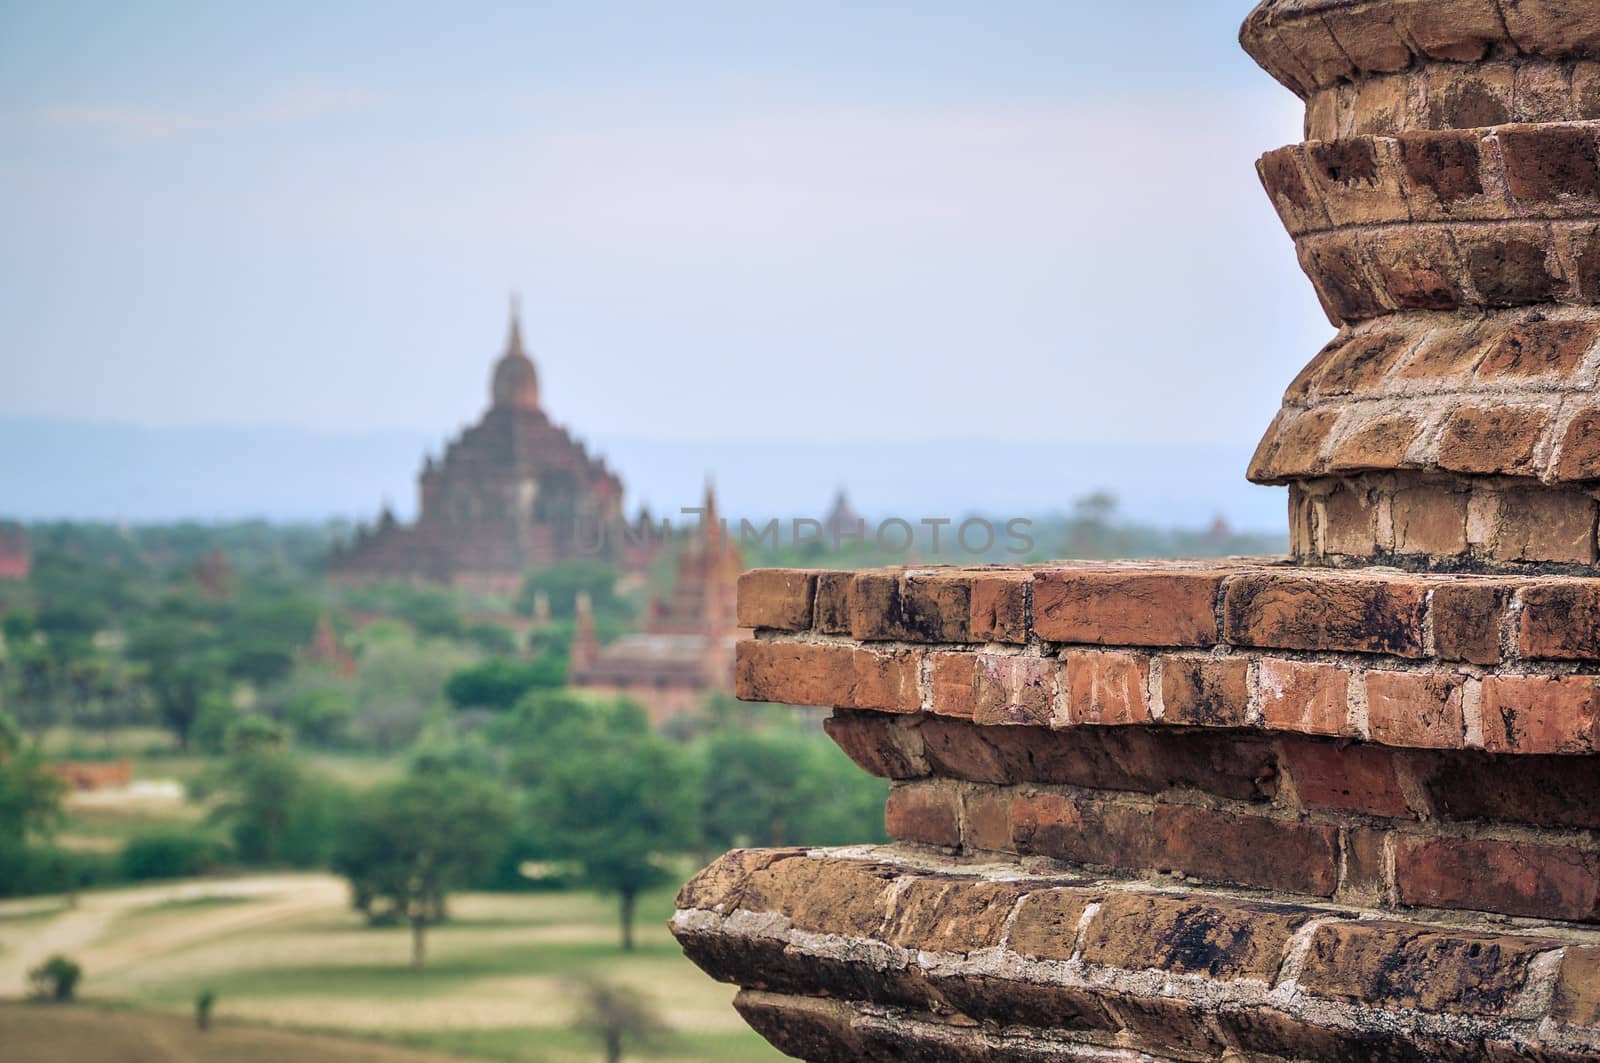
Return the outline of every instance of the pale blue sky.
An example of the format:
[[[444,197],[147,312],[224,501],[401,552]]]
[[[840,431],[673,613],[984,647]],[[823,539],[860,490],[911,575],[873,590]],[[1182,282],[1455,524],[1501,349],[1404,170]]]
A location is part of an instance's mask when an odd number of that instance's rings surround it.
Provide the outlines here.
[[[223,424],[450,432],[480,412],[510,288],[519,288],[550,411],[604,449],[605,439],[880,438],[1146,439],[1245,446],[1262,432],[1286,383],[1330,333],[1251,169],[1257,154],[1298,138],[1299,105],[1237,49],[1246,2],[690,3],[28,3],[0,2],[0,415],[73,416],[160,426]]]

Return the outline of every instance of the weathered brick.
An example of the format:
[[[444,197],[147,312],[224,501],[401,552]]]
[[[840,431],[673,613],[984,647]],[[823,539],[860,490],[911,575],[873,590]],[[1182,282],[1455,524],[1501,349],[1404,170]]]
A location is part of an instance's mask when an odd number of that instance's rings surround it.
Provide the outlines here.
[[[1328,464],[1329,472],[1347,472],[1401,468],[1408,450],[1422,432],[1425,424],[1413,414],[1397,414],[1373,419],[1343,438],[1334,448]]]
[[[879,652],[844,645],[744,640],[736,646],[736,693],[742,700],[912,713],[920,708],[919,674],[922,654],[914,652]]]
[[[1315,388],[1320,395],[1361,394],[1376,391],[1382,381],[1415,344],[1415,337],[1404,331],[1382,331],[1356,334],[1342,345],[1324,355],[1323,369],[1314,382]]]
[[[1596,501],[1583,492],[1540,489],[1507,491],[1502,494],[1494,557],[1500,560],[1520,560],[1591,564],[1596,561]]]
[[[1342,878],[1337,898],[1347,903],[1373,906],[1385,903],[1389,898],[1391,887],[1385,851],[1388,832],[1359,826],[1342,828]]]
[[[1341,411],[1324,409],[1306,411],[1286,409],[1281,411],[1258,448],[1250,466],[1249,477],[1253,482],[1272,482],[1286,478],[1311,476],[1325,471],[1326,463],[1321,454],[1341,415]]]
[[[1343,921],[1324,924],[1315,931],[1299,980],[1300,987],[1316,995],[1376,1008],[1416,1008],[1424,1011],[1495,1016],[1510,1013],[1526,980],[1528,964],[1547,944],[1535,939],[1452,930],[1432,931],[1401,923],[1378,921]]]
[[[795,996],[743,990],[734,998],[734,1006],[742,1018],[758,1033],[784,1054],[816,1063],[849,1063],[863,1058],[860,1042],[851,1028],[852,1009],[843,1002],[804,996]]]
[[[1498,133],[1509,189],[1516,198],[1530,203],[1546,203],[1569,198],[1594,199],[1600,196],[1600,167],[1593,130],[1584,127],[1543,126],[1536,128],[1503,128]]]
[[[1010,827],[1011,793],[990,786],[968,785],[963,791],[964,826],[963,845],[969,849],[1006,852],[1014,850]]]
[[[1011,929],[1008,944],[1010,951],[1031,959],[1067,961],[1074,953],[1084,910],[1099,899],[1099,894],[1091,890],[1069,887],[1036,890],[1022,900]]]
[[[1441,659],[1489,665],[1501,662],[1500,628],[1512,590],[1511,585],[1474,580],[1439,584],[1433,591],[1432,612],[1436,652]]]
[[[1149,689],[1150,659],[1148,655],[1123,651],[1075,650],[1067,653],[1065,659],[1065,674],[1068,690],[1066,702],[1068,723],[1074,724],[1113,725],[1150,722]]]
[[[849,596],[855,573],[849,571],[825,570],[817,573],[817,587],[814,604],[813,626],[818,632],[831,635],[849,635]]]
[[[1080,863],[1136,870],[1175,870],[1213,881],[1324,896],[1332,895],[1337,884],[1337,834],[1333,827],[1241,815],[1184,805],[1135,806],[1087,799],[1074,799],[1047,792],[1019,792],[1012,805],[1012,832],[1020,851]]]
[[[978,655],[964,652],[935,652],[930,655],[931,711],[938,715],[972,718],[975,710],[977,697],[976,692]]]
[[[1517,753],[1571,754],[1600,752],[1600,677],[1575,675],[1565,676],[1506,675],[1485,677],[1482,689],[1483,747],[1490,752]]]
[[[1600,947],[1567,948],[1564,956],[1550,1015],[1560,1021],[1591,1027],[1600,1026]]]
[[[782,861],[751,875],[742,905],[753,911],[782,913],[800,930],[857,937],[874,937],[890,914],[892,891],[904,872],[888,865],[840,859],[807,857]]]
[[[1522,593],[1523,607],[1518,634],[1518,650],[1525,657],[1576,660],[1600,660],[1600,580],[1585,579],[1542,583],[1526,587]]]
[[[1378,549],[1377,541],[1378,493],[1353,484],[1341,484],[1322,500],[1323,518],[1321,522],[1325,549],[1328,554],[1362,558],[1372,556]]]
[[[1592,322],[1543,320],[1522,322],[1509,326],[1490,346],[1476,373],[1480,380],[1550,376],[1569,378],[1574,375],[1600,335],[1600,325]]]
[[[894,911],[885,929],[884,940],[902,947],[963,954],[999,945],[1004,925],[1012,910],[1028,890],[1018,885],[939,876],[926,876],[913,879],[897,896]]]
[[[1249,904],[1221,904],[1184,898],[1125,893],[1108,896],[1084,932],[1082,961],[1137,971],[1153,968],[1177,974],[1199,974],[1218,981],[1249,979],[1270,983],[1275,980],[1288,938],[1311,917],[1306,910],[1292,907]]]
[[[1600,479],[1600,407],[1587,407],[1575,414],[1569,423],[1564,435],[1555,473],[1559,479],[1565,481]]]
[[[1416,228],[1409,230],[1391,230],[1374,234],[1369,247],[1369,256],[1375,276],[1397,308],[1403,310],[1455,310],[1467,302],[1462,283],[1464,273],[1449,233],[1442,229]]]
[[[1369,671],[1365,676],[1369,728],[1372,740],[1389,746],[1433,748],[1462,748],[1465,740],[1465,723],[1463,713],[1463,676],[1453,674],[1393,671]]]
[[[1512,756],[1469,750],[1457,752],[1415,752],[1407,759],[1436,817],[1446,821],[1492,821],[1529,824],[1550,828],[1569,827],[1600,830],[1600,776],[1588,757],[1523,753]]]
[[[1462,230],[1456,236],[1465,259],[1468,273],[1482,305],[1492,307],[1524,306],[1555,301],[1559,281],[1550,268],[1547,253],[1547,237],[1541,226],[1526,224],[1503,224],[1489,228]]]
[[[1164,723],[1224,727],[1243,727],[1250,723],[1249,710],[1248,662],[1242,657],[1217,657],[1190,655],[1167,655],[1162,658],[1161,689]]]
[[[1395,852],[1396,884],[1400,901],[1405,904],[1495,912],[1503,914],[1583,921],[1600,921],[1600,854],[1569,847],[1497,840],[1430,837],[1400,837]]]
[[[1119,1024],[1104,1008],[1092,990],[1063,985],[1034,983],[1011,978],[964,973],[958,977],[937,979],[937,993],[955,1012],[983,1022],[1006,1026],[1020,1024],[1045,1029],[1071,1031],[1091,1029],[1116,1030]],[[909,1060],[902,1049],[900,1054],[885,1058]],[[855,1055],[853,1061],[865,1058]]]
[[[836,713],[824,721],[824,730],[850,759],[868,773],[881,778],[896,779],[920,778],[930,773],[924,757],[919,720],[899,715],[885,715],[871,712],[847,711]]]
[[[1482,179],[1482,143],[1478,133],[1467,131],[1409,132],[1397,142],[1411,197],[1422,202],[1426,216],[1443,216],[1443,209],[1463,200],[1482,195],[1484,191]]]
[[[975,664],[975,698],[973,718],[977,724],[987,725],[1024,724],[1047,725],[1052,721],[1056,689],[1056,678],[1060,665],[1056,659],[1009,655],[977,654]]]
[[[1479,474],[1536,475],[1534,457],[1539,442],[1549,424],[1550,414],[1545,407],[1477,406],[1459,406],[1447,416],[1438,447],[1436,460],[1439,467],[1451,471]]]
[[[1028,639],[1028,593],[1032,578],[1029,573],[1019,572],[976,573],[971,578],[970,627],[973,640],[1009,643],[1022,643]]]
[[[1262,658],[1258,666],[1258,692],[1263,725],[1270,729],[1320,735],[1355,735],[1349,723],[1348,691],[1350,676],[1348,670],[1335,665],[1277,658]]]
[[[1241,645],[1319,651],[1347,651],[1390,654],[1405,657],[1422,657],[1427,584],[1420,580],[1384,579],[1259,573],[1239,576],[1228,581],[1224,602],[1224,630],[1226,639]]]
[[[690,879],[679,891],[676,901],[677,909],[700,909],[730,912],[738,907],[751,875],[781,860],[804,855],[805,849],[736,849],[724,854]]]
[[[883,827],[890,837],[897,837],[905,842],[921,842],[926,845],[948,845],[953,848],[962,843],[962,797],[954,784],[933,780],[923,780],[916,783],[896,783],[890,790],[890,798],[883,809]]]
[[[1458,327],[1433,333],[1423,340],[1396,373],[1397,380],[1441,380],[1465,383],[1470,378],[1485,355],[1491,336],[1483,327],[1470,323],[1463,323]]]
[[[1033,582],[1034,626],[1039,638],[1057,642],[1111,645],[1178,646],[1210,646],[1218,639],[1214,614],[1217,592],[1223,577],[1219,572],[1172,570],[1118,570],[1066,569],[1038,574]]]
[[[1464,491],[1452,490],[1446,485],[1424,484],[1395,491],[1390,508],[1396,553],[1436,556],[1451,556],[1464,553],[1467,548],[1468,495]]]
[[[849,599],[850,633],[855,639],[930,642],[965,642],[971,640],[971,581],[957,573],[934,572],[926,573],[886,570],[856,573]]]
[[[743,573],[738,580],[737,615],[739,626],[794,631],[809,630],[812,624],[813,604],[816,588],[816,572],[792,569],[760,569]]]
[[[1304,742],[1284,745],[1280,763],[1294,784],[1294,791],[1302,806],[1394,818],[1414,816],[1397,773],[1396,752],[1372,746]]]

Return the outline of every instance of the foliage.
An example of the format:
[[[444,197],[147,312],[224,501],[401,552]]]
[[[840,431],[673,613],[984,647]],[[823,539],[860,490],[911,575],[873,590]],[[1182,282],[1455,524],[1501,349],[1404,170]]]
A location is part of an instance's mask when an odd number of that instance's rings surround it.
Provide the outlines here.
[[[54,954],[28,971],[30,994],[36,1000],[64,1003],[74,1000],[77,985],[82,977],[82,968],[78,963],[61,954]]]
[[[600,561],[572,561],[529,573],[515,604],[516,611],[525,616],[533,616],[537,596],[541,593],[548,597],[551,620],[572,620],[576,613],[576,598],[579,593],[588,593],[595,617],[625,617],[631,614],[631,605],[616,593],[617,573],[612,566]]]
[[[206,873],[220,864],[225,856],[224,849],[215,839],[192,832],[169,829],[137,835],[128,841],[119,855],[118,870],[121,878],[130,881],[139,881],[190,877]]]
[[[326,864],[338,835],[341,809],[345,803],[343,793],[325,780],[312,775],[290,750],[268,743],[249,741],[241,743],[227,762],[225,776],[219,781],[225,792],[212,817],[226,826],[237,858],[243,863],[264,866],[318,867]]]
[[[527,661],[499,658],[492,658],[454,673],[445,684],[446,695],[456,708],[487,708],[501,710],[510,708],[531,690],[553,690],[564,686],[566,677],[566,662],[560,658],[543,656]]]
[[[447,715],[450,706],[442,691],[449,676],[472,663],[474,654],[458,645],[439,639],[423,639],[402,627],[387,625],[363,632],[362,666],[351,689],[355,709],[349,731],[356,742],[385,753],[406,747],[418,737],[431,717]]]
[[[214,991],[208,988],[200,991],[195,998],[195,1016],[197,1028],[203,1031],[209,1029],[211,1016],[216,1000],[216,995]]]
[[[647,1048],[667,1028],[648,1000],[636,991],[625,987],[590,978],[577,981],[575,987],[577,1017],[573,1025],[575,1030],[600,1043],[607,1063],[619,1063],[626,1048]]]
[[[691,762],[681,750],[652,734],[643,712],[625,703],[573,713],[571,705],[551,700],[541,707],[548,721],[539,756],[521,759],[520,774],[530,786],[529,812],[553,855],[575,862],[587,885],[619,898],[623,948],[632,950],[634,906],[639,892],[672,878],[664,859],[693,845],[696,840],[695,780]]]
[[[333,869],[351,880],[353,902],[373,920],[405,919],[413,930],[413,966],[421,967],[425,959],[425,928],[443,918],[448,893],[485,876],[498,856],[511,822],[504,799],[493,781],[477,774],[447,769],[415,771],[402,780],[362,794],[340,833],[332,861]]]
[[[25,740],[13,721],[4,712],[0,712],[0,893],[20,889],[19,883],[30,876],[30,864],[40,856],[36,844],[41,837],[48,836],[60,822],[61,783],[47,768],[36,745]]]

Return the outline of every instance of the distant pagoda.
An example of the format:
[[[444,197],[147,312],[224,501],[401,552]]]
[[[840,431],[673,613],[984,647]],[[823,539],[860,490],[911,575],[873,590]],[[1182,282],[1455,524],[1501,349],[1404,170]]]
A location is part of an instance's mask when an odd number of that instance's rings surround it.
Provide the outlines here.
[[[490,407],[481,419],[448,444],[440,460],[428,454],[418,479],[420,513],[414,524],[402,524],[385,505],[375,528],[360,527],[353,542],[337,551],[330,562],[331,575],[342,582],[425,581],[496,593],[515,593],[528,571],[578,559],[606,559],[620,537],[600,530],[621,527],[623,486],[617,476],[541,409],[537,369],[524,348],[517,306],[513,302],[506,349],[493,368]]]

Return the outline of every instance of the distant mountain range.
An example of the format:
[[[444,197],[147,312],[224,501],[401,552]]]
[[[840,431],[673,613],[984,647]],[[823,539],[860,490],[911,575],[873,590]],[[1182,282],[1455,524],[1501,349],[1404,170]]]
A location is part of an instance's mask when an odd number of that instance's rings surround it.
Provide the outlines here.
[[[619,438],[587,440],[624,478],[632,507],[643,501],[658,518],[698,504],[707,475],[714,477],[724,512],[758,521],[821,516],[842,487],[857,511],[873,519],[1043,515],[1068,511],[1074,498],[1103,489],[1118,496],[1120,516],[1161,527],[1205,525],[1221,515],[1237,530],[1282,532],[1286,505],[1283,490],[1254,487],[1243,480],[1250,448],[1101,441],[1052,443],[962,439],[905,442],[754,440],[691,442]],[[259,517],[282,522],[371,518],[387,498],[402,517],[414,509],[414,479],[426,447],[438,448],[440,437],[405,431],[334,433],[270,427],[149,428],[89,421],[0,416],[0,517],[28,519],[75,518],[143,523],[188,519],[207,521]]]

